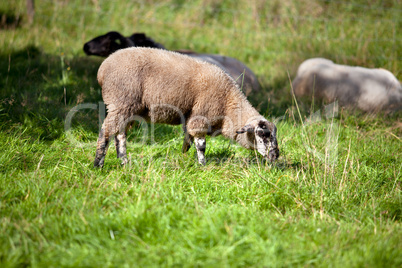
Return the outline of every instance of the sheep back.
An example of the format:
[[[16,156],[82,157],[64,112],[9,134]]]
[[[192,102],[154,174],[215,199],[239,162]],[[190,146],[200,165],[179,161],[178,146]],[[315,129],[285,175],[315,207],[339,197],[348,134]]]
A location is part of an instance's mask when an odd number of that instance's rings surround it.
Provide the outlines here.
[[[226,98],[230,95],[228,91],[234,89],[239,91],[234,81],[219,68],[211,64],[174,52],[150,48],[126,48],[118,51],[109,56],[101,65],[98,71],[98,81],[102,88],[102,96],[109,112],[124,113],[126,117],[132,115],[143,116],[153,122],[161,123],[176,124],[182,123],[180,113],[187,118],[191,116],[201,116],[212,119],[224,115]]]

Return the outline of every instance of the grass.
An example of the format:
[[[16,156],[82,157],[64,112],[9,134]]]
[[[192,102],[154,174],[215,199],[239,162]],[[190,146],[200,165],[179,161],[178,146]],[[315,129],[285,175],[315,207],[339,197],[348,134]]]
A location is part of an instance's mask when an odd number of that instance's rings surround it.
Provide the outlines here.
[[[301,266],[400,267],[402,263],[401,132],[400,114],[370,115],[340,109],[337,117],[325,119],[322,103],[299,103],[300,113],[291,95],[288,74],[293,78],[298,66],[305,58],[321,56],[346,64],[386,68],[402,81],[401,1],[261,1],[117,1],[37,1],[35,20],[30,26],[25,16],[25,1],[1,1],[0,46],[0,267],[41,267],[224,266],[268,267]],[[101,92],[96,80],[97,69],[102,59],[83,55],[83,42],[111,30],[118,30],[126,35],[142,31],[170,49],[184,48],[233,56],[245,62],[259,77],[263,90],[248,97],[261,112],[277,123],[281,159],[274,165],[265,162],[252,151],[248,151],[221,137],[207,140],[207,164],[204,168],[196,163],[194,147],[186,154],[181,154],[182,133],[180,127],[156,125],[153,137],[143,138],[140,125],[131,130],[128,143],[129,163],[125,168],[120,166],[113,148],[109,149],[103,170],[92,168],[98,131]],[[68,112],[78,104],[91,104],[92,108],[82,109],[74,115],[70,131],[66,133],[64,124]]]

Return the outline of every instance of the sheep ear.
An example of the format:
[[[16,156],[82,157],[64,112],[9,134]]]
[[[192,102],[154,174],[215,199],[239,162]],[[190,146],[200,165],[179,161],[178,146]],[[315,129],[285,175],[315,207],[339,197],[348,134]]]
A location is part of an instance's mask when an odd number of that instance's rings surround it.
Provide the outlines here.
[[[134,33],[131,37],[134,42],[141,42],[145,40],[146,39],[146,35],[143,33]]]
[[[113,31],[112,32],[108,32],[108,33],[104,35],[107,36],[108,36],[112,38],[113,39],[125,38],[118,32]]]
[[[254,131],[254,127],[252,125],[248,124],[249,125],[246,125],[239,130],[235,132],[238,134],[241,134],[246,132],[251,133],[255,132]]]

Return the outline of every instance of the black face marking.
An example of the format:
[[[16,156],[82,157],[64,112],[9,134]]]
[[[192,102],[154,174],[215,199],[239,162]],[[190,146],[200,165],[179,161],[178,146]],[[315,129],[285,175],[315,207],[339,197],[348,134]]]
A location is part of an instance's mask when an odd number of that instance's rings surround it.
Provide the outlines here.
[[[199,150],[201,152],[205,153],[206,148],[206,144],[205,142],[203,143],[196,143],[196,147],[198,151]]]
[[[259,127],[263,129],[267,129],[268,128],[267,123],[268,122],[263,121],[259,121],[258,126]]]
[[[264,144],[267,144],[271,138],[271,131],[269,130],[269,126],[267,126],[267,122],[261,121],[258,124],[259,129],[257,130],[256,134],[263,140]]]
[[[258,122],[257,127],[255,134],[258,139],[257,138],[258,143],[262,146],[266,146],[269,151],[267,152],[268,154],[266,155],[269,160],[272,161],[276,160],[279,156],[279,150],[276,138],[276,129],[275,125],[269,122],[265,121],[262,121]]]
[[[276,149],[269,151],[268,158],[272,160],[270,161],[277,159],[279,157],[280,153],[279,154],[279,149],[276,148]]]

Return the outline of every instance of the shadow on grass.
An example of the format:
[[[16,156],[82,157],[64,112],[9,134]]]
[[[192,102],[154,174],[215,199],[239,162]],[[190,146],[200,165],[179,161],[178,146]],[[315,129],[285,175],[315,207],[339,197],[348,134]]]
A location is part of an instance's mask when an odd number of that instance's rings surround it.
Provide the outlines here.
[[[30,129],[27,134],[35,138],[50,140],[58,138],[64,130],[64,122],[66,115],[71,108],[80,103],[98,103],[101,99],[101,91],[96,80],[97,70],[102,60],[85,57],[80,57],[69,59],[65,58],[63,54],[56,56],[47,54],[34,46],[29,46],[24,49],[7,53],[0,53],[0,61],[4,64],[0,65],[0,72],[4,75],[0,76],[0,86],[2,90],[0,94],[0,111],[3,128],[12,125],[21,125]],[[90,130],[97,131],[98,115],[95,111],[89,111],[86,115],[78,115],[75,121],[82,122],[88,125]]]
[[[22,18],[20,15],[17,15],[8,11],[0,10],[0,29],[15,29],[19,27],[20,27],[21,24],[23,19]]]
[[[265,158],[257,152],[253,150],[248,150],[248,156],[242,156],[236,155],[236,148],[225,147],[227,148],[221,148],[209,150],[206,154],[208,164],[214,164],[218,165],[233,164],[247,167],[252,166],[257,166],[273,168],[280,170],[284,170],[289,168],[293,168],[300,165],[296,163],[291,164],[284,158],[282,157],[273,162],[272,162]]]

